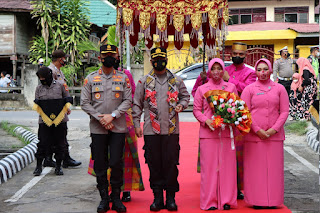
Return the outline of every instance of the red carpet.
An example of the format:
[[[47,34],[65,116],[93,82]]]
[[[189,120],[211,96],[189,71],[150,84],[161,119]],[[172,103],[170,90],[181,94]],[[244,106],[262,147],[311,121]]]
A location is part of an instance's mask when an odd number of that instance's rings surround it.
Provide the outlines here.
[[[178,206],[178,212],[188,213],[203,212],[200,208],[200,174],[196,172],[196,168],[198,147],[198,139],[199,123],[195,122],[182,122],[180,125],[180,144],[181,148],[180,153],[179,177],[180,189],[176,196],[176,202]],[[139,213],[150,212],[149,207],[153,201],[153,195],[149,185],[149,171],[143,156],[144,152],[142,149],[144,143],[141,137],[138,142],[138,150],[144,184],[146,190],[141,192],[131,192],[132,201],[128,203],[125,203],[128,213]],[[246,202],[238,200],[238,208],[227,211],[221,211],[217,210],[208,212],[225,212],[249,213],[253,212],[262,213],[292,213],[286,206],[282,206],[282,208],[273,210],[255,210],[246,205]],[[166,210],[162,210],[159,212],[170,212]]]

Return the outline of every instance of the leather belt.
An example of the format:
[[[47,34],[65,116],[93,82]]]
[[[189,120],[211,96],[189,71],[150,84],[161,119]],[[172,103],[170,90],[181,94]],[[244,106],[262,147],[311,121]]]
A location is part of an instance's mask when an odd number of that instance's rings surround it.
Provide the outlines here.
[[[283,78],[279,76],[278,75],[278,79],[280,80],[289,81],[293,79],[291,78]]]

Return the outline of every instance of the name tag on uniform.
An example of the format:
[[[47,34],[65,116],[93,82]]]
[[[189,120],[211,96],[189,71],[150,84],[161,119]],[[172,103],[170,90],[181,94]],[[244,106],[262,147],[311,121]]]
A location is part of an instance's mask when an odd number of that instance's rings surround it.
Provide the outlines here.
[[[257,93],[257,95],[264,95],[263,91],[262,93]]]

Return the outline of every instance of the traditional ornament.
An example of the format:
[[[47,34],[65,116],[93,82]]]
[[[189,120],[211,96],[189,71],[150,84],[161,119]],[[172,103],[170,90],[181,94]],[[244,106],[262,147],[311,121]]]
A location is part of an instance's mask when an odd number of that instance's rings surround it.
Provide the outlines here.
[[[127,27],[130,26],[133,20],[133,10],[127,8],[123,8],[123,21],[124,23]]]
[[[200,28],[202,24],[202,14],[200,13],[196,13],[198,14],[192,14],[191,16],[191,20],[192,26],[195,30],[199,31]]]
[[[210,10],[208,14],[209,16],[209,22],[212,28],[216,28],[218,24],[218,9],[212,9],[214,10]]]
[[[157,14],[156,19],[157,26],[160,31],[162,32],[166,30],[167,28],[167,15],[161,14]]]
[[[173,24],[176,30],[177,31],[179,32],[183,29],[184,25],[184,15],[174,15],[173,18]]]
[[[144,30],[146,30],[150,25],[150,20],[151,14],[146,12],[140,12],[139,19],[140,27]]]

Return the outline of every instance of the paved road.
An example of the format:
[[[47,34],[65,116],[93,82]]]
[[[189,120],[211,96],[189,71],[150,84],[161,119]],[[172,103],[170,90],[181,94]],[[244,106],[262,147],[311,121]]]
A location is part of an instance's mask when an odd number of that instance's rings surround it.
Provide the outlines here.
[[[35,167],[35,163],[30,165],[7,182],[0,186],[0,212],[21,212],[25,213],[30,212],[94,212],[99,196],[95,187],[95,180],[90,175],[84,175],[87,169],[90,143],[88,124],[89,119],[87,115],[80,110],[74,110],[70,116],[68,139],[71,146],[71,154],[74,158],[83,162],[83,165],[78,168],[70,169],[64,169],[65,176],[59,177],[55,176],[51,171],[22,196],[17,202],[3,202],[11,197],[31,180],[34,180],[32,174]],[[291,134],[287,134],[287,138],[285,142],[285,204],[294,212],[319,212],[319,172],[318,168],[319,156],[312,150],[307,145],[305,137],[301,137]],[[0,111],[0,121],[5,120],[17,124],[28,126],[35,132],[37,131],[37,114],[32,111]],[[191,112],[187,112],[180,115],[180,120],[186,122],[196,121]]]

